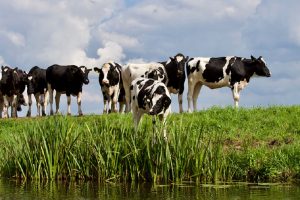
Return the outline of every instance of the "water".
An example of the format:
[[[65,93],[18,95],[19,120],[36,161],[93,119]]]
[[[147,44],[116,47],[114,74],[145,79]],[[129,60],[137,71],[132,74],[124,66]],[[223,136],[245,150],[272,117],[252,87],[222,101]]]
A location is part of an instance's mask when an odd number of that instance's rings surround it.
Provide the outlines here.
[[[180,200],[201,199],[224,199],[245,200],[250,199],[265,200],[285,199],[290,200],[295,199],[300,199],[300,186],[298,186],[287,184],[257,184],[233,183],[214,185],[203,185],[197,186],[193,184],[171,185],[163,185],[155,186],[147,184],[130,185],[120,184],[97,184],[92,182],[78,183],[53,182],[41,183],[28,183],[5,180],[0,180],[0,200],[5,199],[20,199],[24,200],[29,199],[57,199],[72,200],[77,199],[81,200],[88,199],[108,199],[113,200],[117,199],[130,200],[151,199],[152,200],[157,199],[162,200],[175,199]]]

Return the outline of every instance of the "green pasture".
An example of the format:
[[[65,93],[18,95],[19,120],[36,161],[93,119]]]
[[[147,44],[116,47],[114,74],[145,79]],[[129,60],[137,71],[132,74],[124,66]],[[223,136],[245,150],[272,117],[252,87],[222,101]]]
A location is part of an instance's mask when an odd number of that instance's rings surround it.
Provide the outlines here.
[[[168,139],[163,138],[160,123],[156,123],[156,127],[153,132],[152,119],[145,115],[137,133],[135,133],[131,114],[90,115],[80,117],[70,116],[55,116],[36,118],[0,119],[0,177],[5,178],[44,180],[94,180],[104,182],[151,182],[160,184],[189,182],[202,183],[215,183],[221,181],[278,182],[285,182],[298,181],[300,177],[300,106],[276,106],[264,108],[219,108],[215,107],[195,113],[171,114],[167,121],[167,127]]]

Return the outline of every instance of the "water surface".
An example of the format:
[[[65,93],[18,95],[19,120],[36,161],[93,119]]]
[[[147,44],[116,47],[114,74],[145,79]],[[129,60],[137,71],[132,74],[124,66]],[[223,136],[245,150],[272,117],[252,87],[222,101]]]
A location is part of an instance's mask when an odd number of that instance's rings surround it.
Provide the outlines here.
[[[272,199],[285,199],[290,200],[295,199],[300,199],[300,186],[288,184],[258,184],[236,183],[226,183],[215,185],[204,184],[202,185],[196,185],[192,183],[176,185],[159,185],[155,186],[148,184],[115,184],[109,183],[103,184],[99,184],[92,182],[74,182],[70,183],[62,182],[47,182],[43,183],[31,182],[21,182],[2,179],[0,182],[0,200],[5,199],[71,199],[78,199],[82,200],[87,199],[109,199],[113,200],[117,199],[130,200],[138,200],[173,199],[181,200],[198,199],[229,199],[242,200],[253,199],[257,200]]]

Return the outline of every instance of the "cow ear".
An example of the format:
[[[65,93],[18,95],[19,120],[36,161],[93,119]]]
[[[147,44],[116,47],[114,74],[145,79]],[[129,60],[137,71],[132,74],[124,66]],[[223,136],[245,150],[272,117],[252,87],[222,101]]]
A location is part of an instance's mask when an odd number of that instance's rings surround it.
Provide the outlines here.
[[[262,56],[259,56],[258,60],[262,60]]]
[[[94,67],[94,71],[100,73],[100,69],[98,67]]]
[[[174,62],[175,58],[171,57],[169,57],[172,62],[173,60]]]
[[[189,56],[188,55],[185,59],[185,63],[186,62],[189,60]]]
[[[3,72],[4,69],[4,66],[2,64],[1,68]]]
[[[252,61],[255,61],[256,59],[252,54],[251,57]]]

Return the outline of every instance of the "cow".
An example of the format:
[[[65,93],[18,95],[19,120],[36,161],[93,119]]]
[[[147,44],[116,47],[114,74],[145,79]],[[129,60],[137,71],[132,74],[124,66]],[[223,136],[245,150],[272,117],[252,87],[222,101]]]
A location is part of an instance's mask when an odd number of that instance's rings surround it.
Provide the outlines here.
[[[49,94],[50,110],[50,115],[53,115],[53,90],[57,91],[56,92],[55,100],[56,102],[56,113],[60,113],[59,108],[59,103],[61,94],[66,94],[67,98],[67,104],[68,106],[67,111],[67,115],[71,115],[71,110],[70,106],[71,102],[71,96],[69,95],[77,96],[78,112],[79,115],[82,115],[81,102],[82,92],[82,88],[83,84],[89,84],[88,74],[93,69],[88,69],[84,66],[79,67],[75,65],[59,65],[55,64],[50,66],[46,69],[46,74],[47,86]]]
[[[101,87],[103,98],[104,106],[103,113],[117,112],[117,102],[119,102],[119,112],[122,112],[124,107],[125,97],[122,79],[121,74],[121,65],[115,62],[108,62],[103,64],[101,68],[95,67],[94,66],[94,71],[98,73],[99,73],[99,83]]]
[[[233,56],[228,56],[226,57],[199,57],[191,58],[187,63],[188,89],[187,99],[188,101],[188,111],[191,112],[191,101],[193,101],[193,108],[195,112],[197,109],[197,100],[201,87],[204,85],[212,89],[224,87],[226,86],[231,88],[236,109],[238,106],[240,97],[240,93],[242,89],[246,87],[249,82],[251,77],[255,75],[265,77],[269,77],[272,75],[266,65],[266,63],[262,57],[256,58],[251,55],[251,59]]]
[[[131,104],[134,122],[136,132],[137,131],[138,125],[141,118],[145,113],[153,116],[153,126],[155,122],[155,116],[158,116],[162,122],[165,127],[165,122],[166,118],[170,112],[170,108],[171,100],[169,92],[165,84],[159,81],[153,79],[143,78],[138,78],[133,80],[130,87],[131,93]],[[166,139],[166,130],[164,126],[164,136]]]
[[[48,100],[47,84],[46,75],[46,69],[43,69],[37,66],[33,66],[30,70],[27,75],[28,79],[27,88],[28,102],[28,106],[27,117],[31,116],[32,96],[33,95],[34,95],[36,102],[37,112],[37,116],[41,116],[41,105],[42,107],[42,116],[46,116],[46,108]]]
[[[3,110],[3,117],[6,118],[8,117],[8,107],[11,106],[11,116],[13,117],[17,117],[17,111],[21,111],[21,104],[26,105],[23,95],[23,93],[26,87],[27,79],[26,81],[27,76],[26,72],[17,68],[11,68],[8,66],[2,66],[1,69],[2,71],[2,75],[0,83],[1,87],[1,91],[3,98],[3,103],[0,107],[1,111]]]
[[[126,100],[126,112],[130,112],[130,83],[135,79],[139,77],[152,78],[160,81],[165,83],[170,93],[178,94],[179,107],[179,111],[183,113],[182,102],[182,95],[184,90],[185,74],[185,64],[189,57],[185,57],[183,54],[179,53],[173,57],[170,57],[169,61],[161,62],[156,62],[140,64],[136,64],[130,63],[122,67],[122,71],[123,87],[124,85]]]

